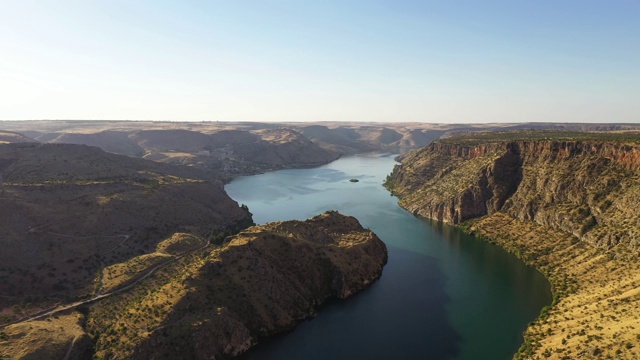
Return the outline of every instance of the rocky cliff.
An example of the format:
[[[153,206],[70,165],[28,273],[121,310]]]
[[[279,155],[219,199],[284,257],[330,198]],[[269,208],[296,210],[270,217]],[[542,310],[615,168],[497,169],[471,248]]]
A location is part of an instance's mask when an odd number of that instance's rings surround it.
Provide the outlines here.
[[[640,261],[640,216],[637,210],[640,199],[640,134],[625,132],[604,133],[526,131],[522,132],[472,133],[448,138],[406,155],[388,178],[385,186],[401,197],[399,204],[417,215],[456,224],[463,223],[466,228],[487,240],[498,244],[538,269],[550,280],[555,300],[525,332],[525,343],[516,357],[533,359],[606,358],[637,359],[640,355],[640,337],[633,334],[640,328]]]
[[[356,219],[333,212],[328,212],[305,221],[278,222],[249,228],[235,236],[224,246],[207,250],[164,269],[148,283],[142,285],[133,292],[97,304],[88,315],[87,330],[96,340],[96,358],[113,357],[139,359],[169,358],[178,359],[222,359],[235,356],[245,351],[263,337],[290,329],[303,319],[315,314],[318,306],[329,297],[345,298],[369,285],[379,277],[387,260],[387,252],[384,243],[372,232],[362,228]]]
[[[594,245],[610,248],[619,244],[640,250],[640,223],[635,208],[640,196],[638,177],[640,173],[640,144],[632,138],[623,137],[617,140],[604,139],[601,134],[584,135],[578,139],[541,132],[549,137],[555,136],[559,139],[532,138],[530,133],[512,133],[513,139],[474,139],[467,136],[442,140],[407,155],[389,178],[387,184],[393,192],[401,197],[400,205],[421,216],[455,224],[469,219],[502,211],[522,221],[531,220],[548,227],[570,233]]]
[[[386,247],[375,234],[362,228],[355,218],[329,212],[304,222],[280,222],[254,227],[248,209],[229,198],[221,183],[197,168],[171,165],[106,152],[94,147],[66,144],[0,144],[0,322],[0,359],[173,358],[194,359],[229,358],[244,352],[262,337],[290,329],[299,321],[315,314],[317,307],[329,297],[345,298],[367,286],[380,276],[387,259]]]

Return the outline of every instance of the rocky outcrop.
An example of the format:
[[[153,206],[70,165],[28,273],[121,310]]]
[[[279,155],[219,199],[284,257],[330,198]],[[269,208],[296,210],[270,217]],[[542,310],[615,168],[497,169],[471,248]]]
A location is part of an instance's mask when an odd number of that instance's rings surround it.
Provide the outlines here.
[[[151,359],[162,357],[188,359],[221,359],[235,356],[245,351],[260,338],[290,329],[303,319],[316,314],[317,307],[330,297],[345,298],[365,288],[379,277],[387,260],[387,251],[383,242],[372,232],[362,228],[356,219],[336,212],[328,212],[305,221],[276,222],[249,228],[235,236],[224,246],[185,260],[161,272],[156,283],[133,293],[96,306],[89,317],[88,332],[101,334],[97,340],[96,351],[97,356],[117,356],[122,358]],[[162,309],[155,314],[138,317],[139,309]],[[171,277],[163,281],[164,273]],[[140,327],[148,330],[141,334]],[[116,317],[106,316],[112,312]]]
[[[407,155],[389,178],[387,184],[393,192],[401,197],[400,205],[418,215],[455,224],[480,216],[503,211],[522,221],[531,220],[543,225],[570,233],[594,245],[609,247],[622,243],[638,249],[640,230],[636,222],[638,216],[631,210],[640,195],[635,177],[640,171],[640,146],[635,142],[605,141],[594,135],[594,139],[576,140],[539,140],[491,141],[470,144],[459,139],[443,140]]]
[[[517,188],[522,176],[522,160],[518,147],[513,144],[505,144],[504,147],[483,145],[475,146],[459,146],[437,142],[425,148],[404,157],[402,166],[397,166],[387,181],[387,185],[394,193],[402,198],[401,205],[418,215],[451,223],[458,223],[479,216],[498,211]]]

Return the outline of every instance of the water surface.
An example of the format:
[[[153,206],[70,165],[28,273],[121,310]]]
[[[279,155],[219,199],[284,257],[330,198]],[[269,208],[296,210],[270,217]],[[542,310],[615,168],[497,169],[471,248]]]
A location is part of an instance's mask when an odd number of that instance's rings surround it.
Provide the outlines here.
[[[302,323],[289,333],[264,341],[246,355],[246,359],[510,359],[522,342],[522,333],[543,307],[551,302],[550,286],[542,275],[499,248],[462,233],[459,229],[440,223],[419,219],[397,206],[397,200],[380,185],[395,165],[392,154],[378,154],[345,157],[325,166],[309,169],[284,170],[236,179],[224,188],[238,202],[248,205],[256,223],[294,219],[303,220],[329,210],[337,210],[344,214],[354,216],[366,227],[374,231],[388,245],[389,261],[380,280],[364,291],[344,301],[332,301],[324,306],[316,318]],[[350,182],[350,178],[357,178],[359,182]]]

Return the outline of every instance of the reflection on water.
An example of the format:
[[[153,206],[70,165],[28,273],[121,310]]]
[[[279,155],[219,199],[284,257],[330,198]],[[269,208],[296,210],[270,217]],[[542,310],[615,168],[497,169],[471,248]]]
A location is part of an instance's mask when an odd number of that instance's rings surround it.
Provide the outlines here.
[[[270,341],[248,354],[247,359],[446,359],[455,357],[458,351],[459,336],[447,321],[445,305],[450,300],[444,289],[445,279],[434,258],[419,256],[409,251],[395,248],[392,252],[396,262],[404,266],[389,266],[385,271],[385,275],[367,290],[354,296],[347,301],[339,300],[332,301],[321,309],[321,315],[300,325],[293,331]],[[400,277],[405,281],[397,281]]]
[[[540,274],[497,247],[480,241],[463,233],[459,229],[440,223],[418,219],[397,206],[397,200],[380,185],[395,163],[391,155],[349,156],[320,168],[287,170],[240,178],[227,185],[225,190],[237,201],[248,205],[257,223],[279,220],[305,219],[328,210],[338,210],[344,214],[355,216],[362,224],[377,233],[389,248],[389,261],[380,280],[368,289],[346,301],[334,301],[324,307],[319,316],[298,326],[294,331],[263,343],[247,355],[247,359],[386,359],[393,358],[416,359],[510,359],[522,340],[521,335],[526,326],[551,299],[548,282]],[[352,178],[359,178],[359,183],[348,182]]]

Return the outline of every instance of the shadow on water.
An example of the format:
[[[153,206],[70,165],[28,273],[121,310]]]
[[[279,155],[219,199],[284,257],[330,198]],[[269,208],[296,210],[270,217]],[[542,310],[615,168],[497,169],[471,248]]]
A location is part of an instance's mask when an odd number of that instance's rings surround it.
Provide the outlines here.
[[[260,344],[245,355],[243,359],[449,359],[457,357],[460,337],[448,321],[445,306],[451,300],[445,291],[446,278],[437,265],[437,259],[398,248],[389,248],[389,259],[397,264],[390,263],[379,280],[370,287],[347,300],[333,299],[324,304],[318,316],[297,326],[294,331],[268,339],[261,340]]]
[[[425,220],[446,245],[443,252],[439,254],[443,270],[450,278],[445,290],[455,299],[447,304],[449,319],[462,336],[462,350],[458,359],[488,360],[499,359],[510,359],[523,342],[523,333],[528,323],[534,320],[543,306],[551,303],[552,297],[549,283],[543,275],[534,268],[526,266],[514,256],[498,246],[482,241],[465,233],[460,229],[437,221]]]

